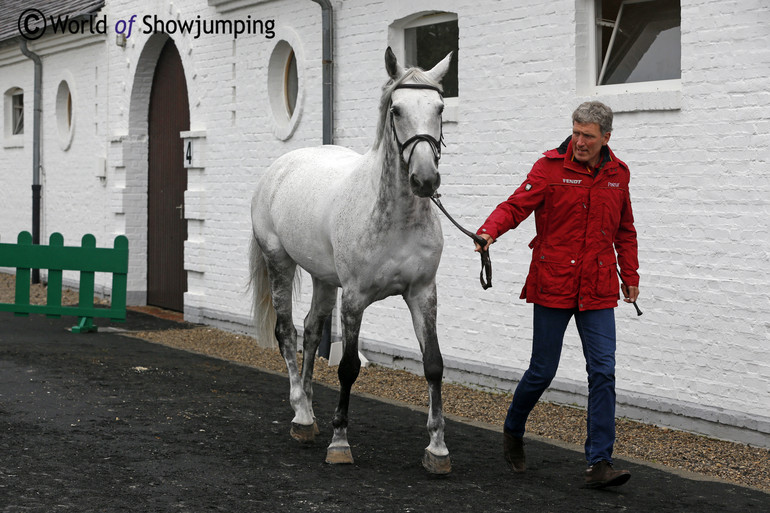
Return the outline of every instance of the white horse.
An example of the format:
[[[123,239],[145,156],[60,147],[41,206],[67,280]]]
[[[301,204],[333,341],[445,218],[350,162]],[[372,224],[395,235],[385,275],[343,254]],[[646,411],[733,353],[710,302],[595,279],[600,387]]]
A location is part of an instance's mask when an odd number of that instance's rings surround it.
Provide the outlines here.
[[[335,306],[337,288],[342,287],[341,308],[343,355],[338,369],[341,391],[333,422],[334,434],[325,459],[330,463],[353,463],[347,436],[348,410],[351,388],[359,373],[358,339],[363,312],[369,304],[396,294],[402,295],[409,309],[422,354],[430,398],[427,428],[430,438],[422,463],[432,473],[449,473],[452,467],[445,442],[441,394],[443,363],[436,333],[437,302],[435,277],[443,247],[442,228],[429,199],[440,186],[438,164],[441,152],[443,100],[440,83],[449,66],[451,53],[428,72],[415,68],[404,70],[389,47],[385,55],[386,68],[391,80],[383,87],[376,141],[364,155],[339,146],[325,146],[291,151],[275,161],[258,184],[252,203],[253,236],[250,259],[255,315],[265,340],[271,340],[274,333],[287,366],[290,383],[290,401],[294,411],[291,435],[301,441],[311,441],[318,432],[312,406],[312,378],[314,361],[324,321]],[[297,264],[311,275],[313,284],[312,304],[304,322],[303,368],[300,375],[297,362],[297,333],[292,320],[292,290]]]

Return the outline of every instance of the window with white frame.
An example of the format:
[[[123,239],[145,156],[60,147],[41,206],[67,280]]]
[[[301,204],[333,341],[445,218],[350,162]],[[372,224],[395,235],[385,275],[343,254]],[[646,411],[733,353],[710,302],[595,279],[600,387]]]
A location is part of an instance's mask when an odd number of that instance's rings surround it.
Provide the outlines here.
[[[272,113],[274,133],[280,140],[288,140],[293,134],[301,118],[303,99],[303,64],[301,40],[291,31],[286,30],[285,39],[277,40],[270,56],[268,64],[268,81],[267,85],[269,105]]]
[[[62,80],[59,84],[57,91],[56,102],[56,113],[59,142],[61,149],[66,151],[70,148],[72,141],[74,130],[73,101],[70,86],[67,80]]]
[[[450,67],[442,82],[445,98],[459,97],[458,76],[459,31],[457,15],[453,13],[440,12],[425,14],[413,19],[404,25],[403,30],[404,66],[409,67],[416,66],[426,70],[430,69],[445,57],[450,52],[454,53]]]
[[[18,147],[23,146],[24,128],[24,90],[15,86],[5,91],[3,102],[4,111],[3,120],[3,147]]]
[[[595,0],[596,28],[597,74],[596,85],[624,84],[677,79],[681,79],[681,12],[679,0]]]

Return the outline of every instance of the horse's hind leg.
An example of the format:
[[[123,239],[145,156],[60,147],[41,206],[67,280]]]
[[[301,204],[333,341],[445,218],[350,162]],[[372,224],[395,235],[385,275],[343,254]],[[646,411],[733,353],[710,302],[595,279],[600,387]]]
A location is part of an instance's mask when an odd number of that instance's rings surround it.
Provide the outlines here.
[[[365,305],[353,299],[343,291],[341,311],[343,338],[343,354],[338,369],[338,376],[340,384],[340,391],[339,400],[332,423],[334,430],[333,438],[327,450],[326,463],[354,463],[347,436],[348,412],[351,389],[359,374],[361,363],[358,353],[358,338]]]
[[[322,334],[325,320],[331,313],[335,305],[337,287],[313,277],[313,295],[310,310],[306,316],[304,324],[303,348],[302,383],[305,395],[312,414],[312,406],[313,394],[312,383],[315,358]],[[316,424],[314,430],[318,435],[318,429]]]
[[[308,399],[303,388],[297,362],[297,332],[293,322],[292,313],[292,291],[296,265],[281,249],[270,253],[266,259],[271,288],[273,303],[276,313],[275,335],[282,355],[286,363],[290,386],[290,403],[294,411],[295,415],[292,421],[291,435],[299,441],[304,442],[312,441],[314,437],[314,420]]]
[[[437,305],[435,283],[417,290],[411,290],[404,296],[411,313],[415,330],[423,355],[424,374],[428,383],[429,395],[429,409],[427,426],[430,438],[430,445],[424,450],[423,465],[429,472],[436,474],[448,474],[451,470],[451,461],[448,450],[444,441],[444,430],[445,424],[443,413],[441,391],[443,372],[443,360],[440,350],[436,330],[436,323]]]

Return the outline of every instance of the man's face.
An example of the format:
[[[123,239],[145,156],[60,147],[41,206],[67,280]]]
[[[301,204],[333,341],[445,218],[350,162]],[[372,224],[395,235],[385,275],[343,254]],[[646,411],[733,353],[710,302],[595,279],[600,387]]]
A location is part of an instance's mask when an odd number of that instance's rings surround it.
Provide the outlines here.
[[[580,123],[574,122],[572,139],[573,151],[576,160],[584,164],[595,166],[599,163],[601,148],[608,143],[611,133],[602,134],[598,123]]]

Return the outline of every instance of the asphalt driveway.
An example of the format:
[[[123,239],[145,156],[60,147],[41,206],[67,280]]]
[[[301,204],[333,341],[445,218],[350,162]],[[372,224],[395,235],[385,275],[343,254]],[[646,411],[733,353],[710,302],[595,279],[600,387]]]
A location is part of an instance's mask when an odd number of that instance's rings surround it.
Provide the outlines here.
[[[427,440],[425,412],[360,396],[352,397],[349,435],[356,463],[345,467],[324,464],[325,451],[332,432],[329,425],[337,397],[335,390],[317,384],[314,407],[323,433],[315,443],[302,446],[289,437],[288,380],[283,376],[173,349],[107,331],[91,334],[73,334],[66,330],[75,319],[23,318],[0,312],[0,511],[5,512],[324,512],[566,512],[587,511],[770,512],[770,494],[720,482],[698,480],[642,464],[619,460],[617,466],[629,469],[634,476],[626,486],[608,490],[589,490],[582,487],[583,454],[577,450],[534,440],[528,446],[531,471],[515,476],[503,466],[500,432],[461,422],[447,421],[446,438],[453,460],[453,473],[444,477],[429,476],[419,464]],[[176,323],[129,311],[129,321],[111,325],[130,330],[176,328]]]

